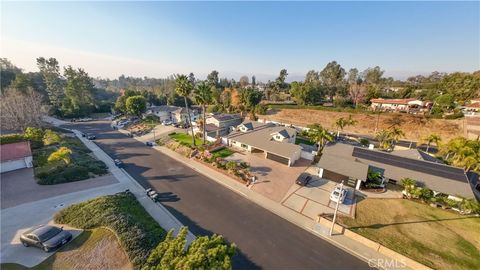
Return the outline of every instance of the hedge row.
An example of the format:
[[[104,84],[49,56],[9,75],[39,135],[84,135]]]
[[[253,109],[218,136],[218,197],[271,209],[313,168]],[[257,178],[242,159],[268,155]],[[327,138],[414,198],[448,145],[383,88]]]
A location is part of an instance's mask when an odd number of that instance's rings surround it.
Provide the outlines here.
[[[122,246],[126,252],[135,269],[140,269],[147,259],[150,253],[159,243],[165,239],[166,233],[159,225],[145,210],[132,194],[123,192],[118,194],[105,196],[70,206],[62,210],[55,215],[54,219],[56,223],[65,224],[75,227],[85,229],[91,229],[102,226],[107,227],[115,232],[119,238]]]

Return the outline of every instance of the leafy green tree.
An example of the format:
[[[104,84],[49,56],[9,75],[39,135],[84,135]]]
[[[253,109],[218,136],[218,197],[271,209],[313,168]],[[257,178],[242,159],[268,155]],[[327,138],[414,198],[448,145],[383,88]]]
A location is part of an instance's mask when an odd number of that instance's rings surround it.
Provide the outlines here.
[[[193,86],[191,82],[186,75],[180,75],[180,74],[176,76],[176,80],[175,87],[176,93],[184,98],[185,106],[187,114],[188,121],[191,127],[192,139],[192,145],[195,146],[195,139],[192,122],[191,121],[189,107],[187,102],[187,98],[191,93],[193,89]]]
[[[92,111],[94,107],[95,103],[94,91],[95,91],[93,83],[91,79],[85,71],[81,68],[75,69],[69,66],[64,69],[64,75],[66,79],[65,94],[64,102],[61,109],[62,113],[67,116],[72,116],[76,117],[89,115]]]
[[[472,99],[480,96],[480,76],[474,76],[473,74],[465,73],[461,73],[457,72],[445,76],[440,84],[441,89],[447,92],[453,97],[454,101],[461,103],[463,103]]]
[[[15,80],[17,74],[21,74],[21,69],[12,64],[7,58],[0,58],[0,82],[1,92],[3,93],[6,88]]]
[[[196,103],[201,105],[202,107],[202,112],[203,118],[202,122],[203,138],[203,144],[206,144],[206,127],[205,129],[206,123],[206,106],[212,102],[212,86],[207,83],[208,82],[204,82],[197,85],[194,91],[194,95]]]
[[[454,96],[450,94],[439,95],[435,100],[435,105],[441,108],[442,111],[445,112],[450,110],[454,108],[455,106],[454,100]]]
[[[23,93],[26,93],[31,86],[32,88],[32,82],[28,75],[21,73],[20,73],[16,75],[15,79],[11,84],[11,88],[18,90]]]
[[[45,59],[44,57],[40,57],[36,59],[37,61],[37,65],[44,79],[46,85],[46,89],[50,103],[55,110],[59,109],[64,97],[64,91],[63,82],[61,77],[59,64],[57,60],[54,58]],[[72,90],[70,85],[70,87],[70,93]],[[71,75],[71,72],[68,73]],[[67,91],[65,88],[65,92]]]
[[[146,99],[142,96],[140,95],[136,95],[138,96],[131,96],[126,99],[126,112],[132,115],[134,115],[140,117],[146,110]]]
[[[209,74],[207,76],[207,80],[210,85],[215,87],[218,88],[219,86],[219,76],[218,78],[219,72],[215,70],[214,70]]]
[[[196,238],[186,249],[186,237],[189,231],[183,226],[176,237],[173,236],[173,230],[169,231],[165,240],[161,242],[152,252],[142,270],[179,269],[232,269],[231,257],[235,255],[236,249],[235,244],[228,245],[222,236],[214,234],[212,237],[204,236]]]
[[[410,178],[405,178],[401,180],[401,185],[403,186],[405,191],[406,191],[407,195],[412,193],[412,191],[416,189],[416,185],[417,185],[416,181]]]
[[[346,96],[345,92],[346,88],[345,80],[344,80],[346,73],[344,69],[335,61],[333,61],[328,63],[325,67],[319,74],[322,84],[326,87],[327,93],[330,97],[332,99],[335,95]]]
[[[66,147],[60,147],[57,151],[53,152],[48,158],[48,162],[64,161],[67,165],[71,163],[71,158],[72,150]]]
[[[334,140],[334,135],[331,134],[328,130],[324,128],[319,124],[308,125],[308,130],[307,135],[306,137],[315,142],[318,144],[319,148],[317,152],[317,156],[320,156],[327,142],[330,142]]]

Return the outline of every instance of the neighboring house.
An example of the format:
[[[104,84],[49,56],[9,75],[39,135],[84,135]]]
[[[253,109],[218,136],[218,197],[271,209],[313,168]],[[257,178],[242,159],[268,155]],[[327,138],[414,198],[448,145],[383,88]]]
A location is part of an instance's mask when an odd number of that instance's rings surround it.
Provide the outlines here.
[[[475,115],[479,113],[480,111],[480,100],[472,100],[470,104],[463,106],[463,107],[462,111],[467,115]]]
[[[226,137],[226,141],[227,145],[245,150],[249,152],[263,152],[266,158],[276,161],[289,166],[293,165],[301,157],[302,147],[295,144],[295,139],[298,132],[293,128],[280,126],[270,123],[265,124],[256,122],[245,122],[237,127],[237,130]]]
[[[159,106],[154,106],[147,108],[146,112],[145,112],[144,116],[153,115],[159,117],[160,121],[169,120],[175,123],[181,123],[188,122],[188,119],[186,110],[184,107],[180,107],[168,105],[163,105]],[[198,111],[194,109],[190,109],[190,114],[192,122],[197,120],[199,117]]]
[[[425,186],[435,192],[447,194],[453,197],[461,196],[467,198],[474,198],[474,194],[469,179],[463,169],[416,158],[416,159],[396,155],[376,150],[371,150],[340,143],[335,143],[326,146],[318,165],[320,167],[319,176],[326,179],[339,182],[344,180],[347,185],[360,189],[361,183],[367,181],[367,175],[369,170],[381,172],[387,181],[393,184],[401,184],[401,179],[408,178],[414,179],[421,186]]]
[[[419,111],[423,111],[428,110],[427,103],[421,101],[414,98],[404,99],[386,99],[380,98],[376,99],[370,99],[371,105],[372,110],[388,111],[409,112]]]
[[[215,114],[217,115],[212,115],[206,118],[206,135],[211,138],[215,138],[222,137],[228,135],[233,128],[242,123],[243,119],[240,114]],[[197,132],[201,132],[199,128]]]
[[[0,171],[2,173],[7,172],[24,168],[29,168],[33,167],[32,158],[32,154],[29,141],[25,141],[21,142],[0,145],[0,158],[1,156]]]

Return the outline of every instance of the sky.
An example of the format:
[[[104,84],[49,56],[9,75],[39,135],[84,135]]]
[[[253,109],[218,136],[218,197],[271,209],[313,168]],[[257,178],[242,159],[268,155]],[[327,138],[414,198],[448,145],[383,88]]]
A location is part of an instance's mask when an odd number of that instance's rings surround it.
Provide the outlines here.
[[[471,72],[480,69],[480,2],[121,2],[9,2],[1,1],[0,55],[26,71],[37,71],[35,59],[40,56],[57,58],[62,66],[82,67],[93,77],[115,78],[121,75],[141,77],[164,77],[172,74],[194,72],[198,79],[204,77],[212,70],[218,70],[221,77],[238,78],[243,75],[255,75],[260,80],[274,79],[282,68],[288,69],[289,81],[302,79],[308,69],[321,70],[329,62],[335,60],[347,70],[354,67],[363,70],[368,67],[381,66],[387,76],[402,79],[415,74],[428,74],[434,71],[448,72],[461,71]]]

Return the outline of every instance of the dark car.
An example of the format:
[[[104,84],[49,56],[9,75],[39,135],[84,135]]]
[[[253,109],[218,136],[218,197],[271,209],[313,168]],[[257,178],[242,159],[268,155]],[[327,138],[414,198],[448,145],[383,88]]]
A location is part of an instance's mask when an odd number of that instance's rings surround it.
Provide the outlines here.
[[[87,134],[86,138],[89,140],[95,140],[96,138],[96,136],[91,134]]]
[[[29,230],[24,233],[20,236],[20,240],[22,244],[26,247],[30,246],[34,246],[43,249],[46,253],[60,247],[68,242],[72,239],[72,234],[69,232],[57,227],[49,225],[40,225]]]
[[[305,186],[310,182],[312,178],[311,175],[310,175],[306,173],[303,173],[297,178],[296,183],[297,184],[301,186]]]
[[[124,163],[120,160],[119,159],[115,159],[114,162],[116,166],[120,168],[123,167]]]
[[[84,133],[81,133],[82,138],[83,137],[84,137],[88,136]]]
[[[151,146],[152,147],[156,145],[156,143],[151,141],[147,141],[146,144],[147,146]]]

